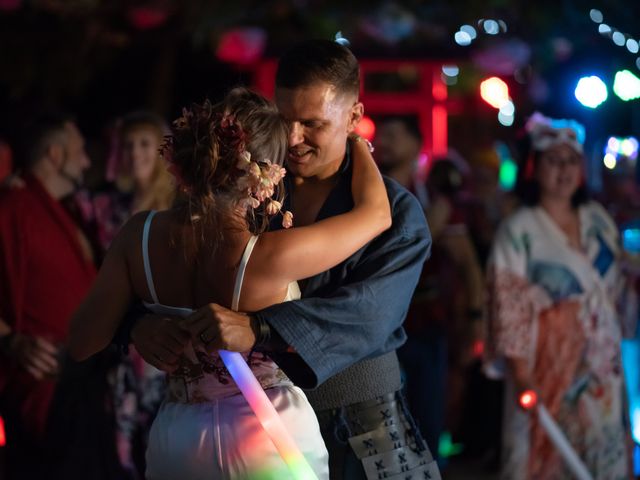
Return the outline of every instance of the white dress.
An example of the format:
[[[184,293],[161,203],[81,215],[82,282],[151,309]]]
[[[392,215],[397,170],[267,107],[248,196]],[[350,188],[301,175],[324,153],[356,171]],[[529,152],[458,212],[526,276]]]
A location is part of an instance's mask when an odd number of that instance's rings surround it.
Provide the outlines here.
[[[168,394],[151,428],[146,458],[147,462],[146,476],[148,480],[277,479],[293,478],[285,464],[217,354],[208,354],[189,345],[178,369],[168,377]],[[322,438],[316,416],[304,393],[292,383],[273,361],[261,354],[243,355],[302,452],[319,479],[328,479],[328,453]],[[158,301],[154,286],[148,255],[148,239],[151,220],[155,212],[151,212],[145,223],[142,243],[145,271],[150,292],[155,303],[146,305],[153,313],[186,316],[192,313],[191,309],[162,305]],[[233,305],[237,308],[245,269],[257,237],[252,237],[247,245],[239,269],[234,292]],[[296,282],[289,285],[285,301],[297,299],[301,293]]]

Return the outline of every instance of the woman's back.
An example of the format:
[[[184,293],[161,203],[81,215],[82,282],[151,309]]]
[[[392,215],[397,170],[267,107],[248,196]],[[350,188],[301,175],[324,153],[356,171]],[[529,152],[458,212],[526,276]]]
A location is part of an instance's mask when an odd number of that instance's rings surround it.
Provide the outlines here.
[[[224,234],[224,239],[215,251],[205,247],[201,248],[195,260],[188,258],[183,240],[183,230],[191,227],[182,223],[182,214],[177,209],[156,213],[150,222],[147,242],[149,266],[158,300],[163,305],[193,309],[209,303],[216,303],[231,309],[235,283],[241,259],[251,235],[248,231],[229,228]],[[268,281],[260,275],[252,275],[252,267],[260,256],[260,241],[257,241],[245,274],[238,308],[243,311],[257,310],[285,300],[289,284],[275,280]],[[136,226],[130,230],[132,237],[127,239],[127,260],[134,292],[142,300],[148,303],[154,303],[148,284],[144,266],[143,251],[143,229],[148,217],[148,212],[143,212],[132,219]]]

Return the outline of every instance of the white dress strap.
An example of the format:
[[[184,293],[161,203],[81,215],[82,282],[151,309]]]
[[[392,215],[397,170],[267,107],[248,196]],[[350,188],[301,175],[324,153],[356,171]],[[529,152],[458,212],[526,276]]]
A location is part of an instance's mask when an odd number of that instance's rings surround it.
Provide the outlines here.
[[[248,262],[259,236],[252,236],[249,240],[245,248],[239,267],[236,278],[232,301],[232,310],[238,311],[239,305],[240,295],[242,288],[243,281],[246,268]]]
[[[144,269],[148,288],[151,296],[154,303],[159,303],[154,284],[150,265],[148,247],[149,235],[151,222],[157,211],[150,211],[146,218],[143,230],[142,243],[142,250]]]

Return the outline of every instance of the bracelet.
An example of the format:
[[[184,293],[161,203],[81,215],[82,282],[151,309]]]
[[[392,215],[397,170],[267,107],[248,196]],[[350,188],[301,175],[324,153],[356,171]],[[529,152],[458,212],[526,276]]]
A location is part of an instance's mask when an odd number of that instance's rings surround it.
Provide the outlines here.
[[[355,142],[361,142],[361,141],[365,143],[370,153],[373,153],[375,149],[374,148],[371,142],[365,138],[357,134],[352,134],[352,137]]]
[[[259,351],[264,349],[269,343],[271,338],[271,328],[267,322],[263,318],[254,316],[252,317],[253,323],[254,333],[256,336],[256,341],[253,348]]]

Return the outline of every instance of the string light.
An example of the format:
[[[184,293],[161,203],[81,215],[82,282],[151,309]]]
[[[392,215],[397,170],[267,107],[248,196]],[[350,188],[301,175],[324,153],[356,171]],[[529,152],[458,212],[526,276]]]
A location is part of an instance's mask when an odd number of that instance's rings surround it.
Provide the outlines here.
[[[455,33],[454,38],[456,43],[461,46],[467,46],[471,44],[472,40],[471,36],[467,32],[461,31],[459,31]]]
[[[598,23],[602,23],[603,19],[603,15],[601,11],[596,9],[591,9],[590,12],[590,17],[593,22]]]
[[[476,38],[477,34],[476,29],[472,26],[467,24],[460,26],[460,31],[464,32],[468,34],[472,40]]]
[[[454,39],[457,44],[463,46],[469,46],[478,36],[478,31],[484,31],[485,34],[494,36],[500,33],[506,33],[508,29],[507,23],[501,19],[493,20],[495,19],[484,19],[482,18],[477,21],[478,30],[471,25],[467,24],[462,25],[454,35]]]

